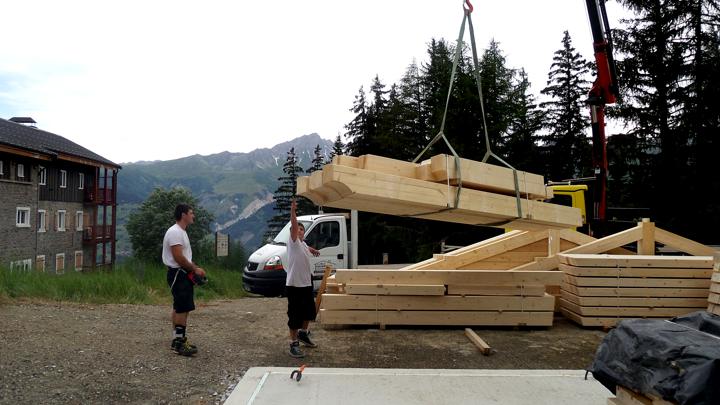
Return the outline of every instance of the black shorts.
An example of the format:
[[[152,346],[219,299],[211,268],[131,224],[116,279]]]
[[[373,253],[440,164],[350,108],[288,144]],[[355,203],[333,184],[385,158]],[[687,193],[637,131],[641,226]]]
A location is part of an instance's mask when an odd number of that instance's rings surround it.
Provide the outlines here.
[[[181,269],[168,267],[167,278],[168,287],[170,287],[173,298],[173,308],[176,313],[184,313],[192,311],[195,309],[194,298],[194,285],[189,279],[186,272]]]
[[[287,312],[288,318],[288,327],[291,329],[300,329],[304,321],[313,321],[316,319],[315,302],[313,295],[313,286],[301,287],[296,287],[286,286],[285,294],[288,302],[288,308]]]

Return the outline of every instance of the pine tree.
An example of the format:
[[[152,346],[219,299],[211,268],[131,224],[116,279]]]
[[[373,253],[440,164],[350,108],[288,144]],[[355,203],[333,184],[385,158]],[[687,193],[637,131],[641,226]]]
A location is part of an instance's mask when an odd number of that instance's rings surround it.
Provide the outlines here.
[[[542,114],[538,109],[533,96],[530,92],[530,84],[525,70],[521,69],[518,73],[519,82],[512,91],[510,104],[513,108],[512,114],[509,118],[508,134],[502,148],[501,152],[516,169],[536,173],[543,173],[542,159],[538,145],[539,141],[539,132],[542,127]]]
[[[368,107],[364,90],[361,86],[350,111],[356,115],[351,122],[345,125],[346,132],[345,136],[348,140],[346,151],[348,155],[358,156],[369,149],[370,127],[368,119]]]
[[[551,180],[556,180],[586,176],[590,176],[591,166],[591,152],[586,130],[589,125],[585,104],[589,87],[589,83],[585,78],[589,71],[588,62],[574,49],[569,33],[565,30],[562,42],[562,48],[554,53],[553,61],[548,77],[547,86],[540,92],[550,100],[540,103],[545,117],[544,127],[549,131],[543,140],[548,166],[546,173]]]
[[[325,163],[325,158],[322,149],[318,143],[315,148],[313,152],[313,158],[311,162],[311,166],[307,169],[306,168],[306,173],[310,174],[311,173],[318,170],[321,170]]]
[[[627,21],[625,27],[614,31],[615,47],[618,51],[618,64],[623,102],[615,109],[618,116],[628,122],[626,135],[631,136],[649,159],[635,164],[650,166],[643,177],[637,178],[634,193],[636,203],[650,206],[654,218],[667,229],[690,236],[681,228],[690,222],[683,215],[696,209],[687,207],[687,196],[668,189],[671,184],[681,184],[688,186],[692,180],[688,168],[691,163],[689,154],[690,134],[680,127],[684,109],[682,96],[685,79],[684,55],[689,47],[679,24],[681,15],[677,2],[657,0],[622,0],[623,5],[635,12],[635,17]],[[609,175],[614,176],[612,166]]]
[[[345,146],[342,141],[341,137],[342,136],[338,134],[333,144],[333,146],[327,161],[326,163],[330,163],[332,160],[333,156],[343,155],[344,153]]]
[[[268,228],[263,238],[274,237],[290,219],[290,207],[292,199],[296,196],[297,177],[302,173],[302,169],[298,165],[298,161],[294,147],[288,151],[286,160],[283,166],[283,171],[284,175],[278,178],[280,185],[275,191],[274,196],[274,205],[273,209],[277,212],[268,222]],[[299,216],[303,212],[298,212]]]

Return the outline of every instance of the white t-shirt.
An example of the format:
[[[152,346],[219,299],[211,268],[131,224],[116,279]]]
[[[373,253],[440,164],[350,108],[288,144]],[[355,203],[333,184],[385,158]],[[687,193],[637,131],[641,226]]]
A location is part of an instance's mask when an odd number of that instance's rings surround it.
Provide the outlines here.
[[[175,224],[167,230],[163,240],[162,260],[165,265],[171,267],[176,268],[181,267],[174,259],[171,248],[172,246],[181,245],[183,255],[188,261],[192,262],[192,251],[187,233],[184,229],[177,224]]]
[[[306,287],[312,285],[312,275],[310,265],[310,252],[306,243],[297,239],[294,242],[290,236],[287,243],[288,261],[288,265],[286,269],[287,275],[286,282],[286,286],[299,287]]]

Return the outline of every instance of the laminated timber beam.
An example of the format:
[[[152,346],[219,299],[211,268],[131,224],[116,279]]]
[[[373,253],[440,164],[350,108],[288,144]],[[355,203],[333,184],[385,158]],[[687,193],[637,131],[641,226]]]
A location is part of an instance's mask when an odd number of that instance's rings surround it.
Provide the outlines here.
[[[562,279],[562,273],[555,271],[541,272],[543,271],[513,272],[501,270],[416,270],[412,271],[386,270],[343,270],[336,270],[335,276],[338,283],[351,284],[418,284],[422,285],[433,284],[474,284],[497,285],[559,285]]]
[[[339,310],[335,311],[320,309],[320,321],[325,325],[338,324],[351,325],[355,324],[366,325],[370,324],[387,325],[473,325],[491,326],[514,326],[518,325],[535,326],[552,326],[553,312],[491,311],[386,311],[364,310]]]
[[[462,190],[457,208],[453,208],[457,187],[345,166],[331,164],[312,174],[309,181],[304,180],[298,181],[298,194],[309,198],[319,205],[341,208],[349,208],[392,215],[411,216],[435,220],[518,229],[538,229],[575,227],[581,224],[579,209],[525,199],[519,199],[523,218],[518,218],[517,199],[510,196],[469,189]]]
[[[325,294],[323,300],[323,309],[332,310],[404,310],[469,311],[553,311],[555,298],[547,294],[541,297],[499,296],[486,297],[482,296],[400,296],[347,295],[337,294]]]

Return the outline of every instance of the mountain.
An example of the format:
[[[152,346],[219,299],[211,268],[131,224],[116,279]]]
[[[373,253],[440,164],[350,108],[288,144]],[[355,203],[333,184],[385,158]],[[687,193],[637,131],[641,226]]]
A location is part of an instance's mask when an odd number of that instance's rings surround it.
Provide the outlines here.
[[[203,207],[215,215],[214,231],[221,231],[242,242],[247,251],[251,251],[262,244],[261,238],[266,228],[266,222],[273,214],[273,193],[279,185],[278,179],[282,174],[282,166],[286,160],[287,152],[294,146],[300,167],[310,168],[316,145],[320,145],[327,159],[332,149],[332,141],[323,139],[314,132],[277,145],[271,148],[257,149],[248,153],[232,153],[227,151],[207,156],[195,155],[173,160],[129,163],[123,165],[118,177],[118,246],[130,246],[123,228],[129,213],[143,202],[156,187],[169,188],[180,186],[189,189]],[[119,249],[120,254],[129,254],[129,249]]]

